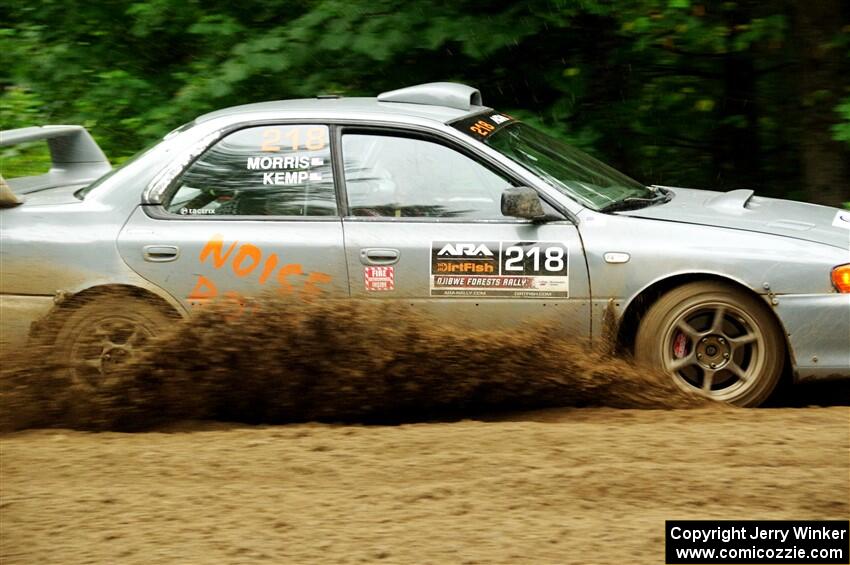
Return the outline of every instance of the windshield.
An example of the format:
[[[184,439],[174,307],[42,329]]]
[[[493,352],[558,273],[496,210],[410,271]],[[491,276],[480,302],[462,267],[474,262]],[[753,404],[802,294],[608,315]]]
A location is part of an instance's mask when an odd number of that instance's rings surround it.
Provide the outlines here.
[[[581,151],[527,125],[513,120],[505,115],[488,113],[468,118],[452,125],[478,139],[531,171],[556,189],[586,206],[598,210],[609,207],[612,203],[632,199],[649,199],[657,194],[647,187]]]

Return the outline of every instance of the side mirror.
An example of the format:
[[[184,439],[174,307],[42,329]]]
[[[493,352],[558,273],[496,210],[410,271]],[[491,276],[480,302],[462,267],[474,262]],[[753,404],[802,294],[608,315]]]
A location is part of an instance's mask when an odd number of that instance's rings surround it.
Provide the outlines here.
[[[543,220],[546,216],[540,198],[536,191],[528,187],[510,187],[503,192],[501,198],[501,209],[502,215],[506,216],[522,218],[534,220]]]

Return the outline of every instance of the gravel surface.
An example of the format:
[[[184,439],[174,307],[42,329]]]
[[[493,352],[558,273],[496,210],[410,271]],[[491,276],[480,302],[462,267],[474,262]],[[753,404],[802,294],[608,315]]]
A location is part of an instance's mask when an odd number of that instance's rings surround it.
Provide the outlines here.
[[[384,426],[301,424],[256,427],[215,423],[179,423],[138,434],[43,429],[0,435],[0,561],[5,565],[20,563],[215,563],[663,563],[664,519],[845,519],[850,513],[850,407],[792,408],[747,410],[714,407],[685,410],[621,410],[609,408],[572,408],[498,415],[479,419]]]

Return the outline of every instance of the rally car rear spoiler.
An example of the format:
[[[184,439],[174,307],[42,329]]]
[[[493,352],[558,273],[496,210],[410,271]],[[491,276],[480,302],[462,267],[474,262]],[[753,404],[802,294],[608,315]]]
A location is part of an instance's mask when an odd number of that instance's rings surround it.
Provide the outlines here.
[[[78,125],[49,125],[0,131],[0,147],[45,140],[48,145],[51,157],[51,168],[46,174],[3,180],[0,176],[0,206],[6,207],[20,204],[19,195],[40,190],[62,186],[86,186],[110,170],[112,166],[103,152],[85,128]]]

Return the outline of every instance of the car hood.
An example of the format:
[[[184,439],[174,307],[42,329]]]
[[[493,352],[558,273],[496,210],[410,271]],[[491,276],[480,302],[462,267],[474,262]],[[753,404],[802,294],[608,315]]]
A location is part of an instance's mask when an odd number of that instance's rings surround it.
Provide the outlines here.
[[[826,244],[846,249],[850,248],[850,212],[831,207],[779,199],[755,196],[752,190],[739,189],[724,193],[720,192],[672,187],[659,187],[674,192],[674,197],[667,203],[620,213],[629,216],[688,223],[759,232]]]

